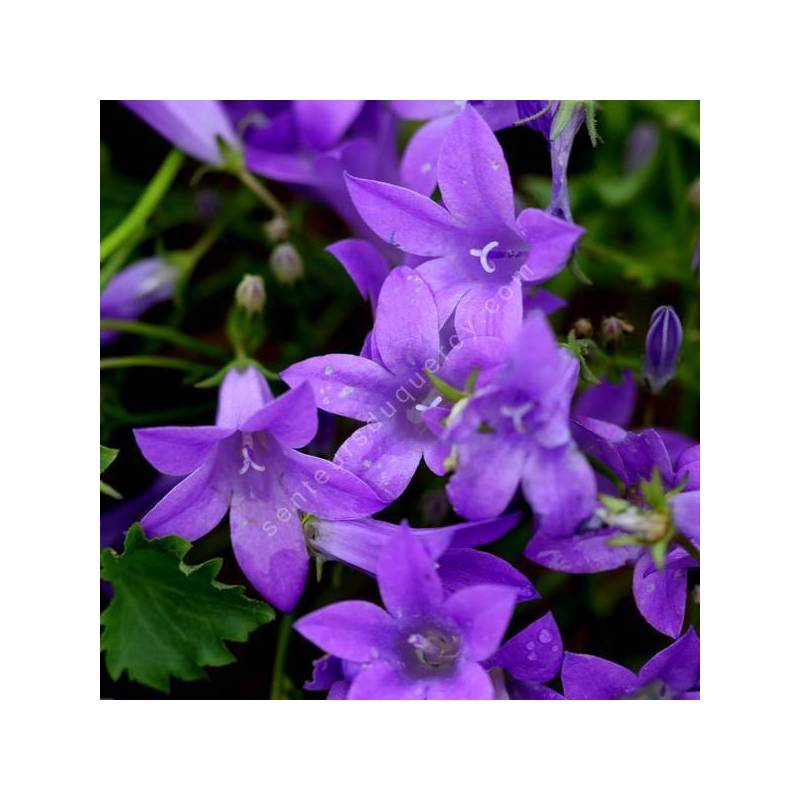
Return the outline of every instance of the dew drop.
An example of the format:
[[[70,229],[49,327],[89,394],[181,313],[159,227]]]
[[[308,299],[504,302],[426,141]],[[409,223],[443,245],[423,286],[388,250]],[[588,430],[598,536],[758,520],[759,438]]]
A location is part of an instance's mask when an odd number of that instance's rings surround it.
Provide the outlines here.
[[[526,649],[530,651],[534,650],[536,646],[534,642],[529,642],[525,644],[526,648]]]
[[[326,366],[324,369],[324,375],[329,376],[333,374],[333,368],[330,366]]]
[[[536,661],[537,659],[537,654],[534,652],[530,652],[527,656],[527,660],[530,661]]]
[[[552,641],[553,637],[549,630],[544,629],[538,634],[538,638],[541,643],[546,644]]]

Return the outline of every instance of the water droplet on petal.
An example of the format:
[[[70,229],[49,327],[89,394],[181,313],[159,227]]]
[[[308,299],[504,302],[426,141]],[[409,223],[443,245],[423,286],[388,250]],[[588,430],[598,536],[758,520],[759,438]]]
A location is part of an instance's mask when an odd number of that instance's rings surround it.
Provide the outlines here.
[[[530,642],[526,643],[526,649],[530,651],[535,649],[535,645],[536,646],[534,642]]]
[[[552,641],[553,636],[549,630],[544,629],[538,633],[538,638],[541,643],[546,644]]]
[[[536,661],[537,659],[537,654],[534,652],[530,652],[527,656],[527,660],[530,661]]]

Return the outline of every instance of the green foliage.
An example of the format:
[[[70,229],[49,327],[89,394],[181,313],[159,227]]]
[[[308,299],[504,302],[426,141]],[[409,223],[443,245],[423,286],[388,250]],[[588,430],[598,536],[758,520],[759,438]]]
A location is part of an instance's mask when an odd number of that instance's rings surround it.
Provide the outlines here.
[[[102,625],[101,650],[106,652],[106,667],[115,681],[126,671],[130,678],[142,684],[165,692],[169,692],[171,676],[188,682],[206,677],[203,667],[227,665],[235,660],[224,641],[244,642],[255,629],[275,617],[268,604],[245,597],[243,587],[225,585],[215,580],[222,565],[221,559],[214,559],[192,567],[183,562],[191,544],[175,536],[148,541],[139,525],[135,525],[128,531],[122,555],[107,547],[101,554],[101,577],[114,585],[114,598],[101,616]]]
[[[120,450],[107,447],[100,444],[100,475],[106,470],[116,458]],[[104,481],[100,480],[100,492],[115,499],[121,499],[121,495]]]

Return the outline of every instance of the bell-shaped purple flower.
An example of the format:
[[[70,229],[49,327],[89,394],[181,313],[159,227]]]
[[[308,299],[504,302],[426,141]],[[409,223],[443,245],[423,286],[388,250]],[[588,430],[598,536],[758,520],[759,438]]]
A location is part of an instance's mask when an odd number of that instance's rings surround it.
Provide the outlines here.
[[[254,366],[242,370],[230,369],[221,386],[216,425],[192,427],[165,427],[134,430],[136,441],[146,459],[164,475],[187,476],[142,518],[142,525],[147,535],[160,536],[174,534],[193,542],[213,529],[230,510],[231,542],[236,559],[253,586],[276,607],[290,612],[303,590],[309,561],[298,511],[307,511],[325,519],[357,518],[379,511],[384,505],[364,482],[336,464],[296,451],[311,441],[317,432],[317,413],[311,386],[303,383],[274,399],[265,380]]]
[[[173,297],[180,272],[178,268],[161,258],[153,257],[136,262],[122,270],[113,277],[101,294],[100,305],[100,319],[136,320],[153,306]],[[119,336],[118,331],[104,330],[101,334],[101,345],[107,344]]]
[[[169,141],[176,147],[197,159],[206,163],[214,165],[221,163],[222,157],[218,140],[221,139],[233,148],[238,147],[238,139],[224,107],[219,101],[211,100],[127,100],[122,103]]]
[[[653,392],[657,393],[670,381],[675,374],[679,358],[683,335],[681,322],[675,310],[670,306],[661,306],[654,311],[651,317],[649,330],[646,338],[644,374]]]
[[[433,561],[421,542],[406,529],[400,529],[383,548],[377,566],[378,585],[385,609],[365,601],[347,601],[334,604],[302,617],[294,626],[302,635],[324,650],[345,662],[342,678],[350,681],[346,699],[493,699],[494,686],[483,664],[498,648],[510,620],[516,599],[514,588],[494,585],[475,585],[446,596]]]

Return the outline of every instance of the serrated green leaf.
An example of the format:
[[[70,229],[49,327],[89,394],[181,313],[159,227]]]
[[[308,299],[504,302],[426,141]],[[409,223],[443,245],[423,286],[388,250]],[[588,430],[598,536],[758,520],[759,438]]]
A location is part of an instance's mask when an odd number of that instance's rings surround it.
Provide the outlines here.
[[[244,642],[256,628],[274,619],[274,612],[267,604],[245,597],[243,586],[230,586],[215,581],[222,564],[221,559],[214,559],[195,566],[186,565],[183,560],[191,545],[177,537],[148,540],[138,524],[128,531],[122,555],[107,547],[101,553],[101,577],[114,586],[114,598],[101,616],[102,625],[101,650],[106,653],[106,666],[111,677],[116,681],[125,671],[132,680],[165,692],[169,692],[171,676],[187,681],[205,678],[204,667],[226,665],[235,660],[224,641]]]

